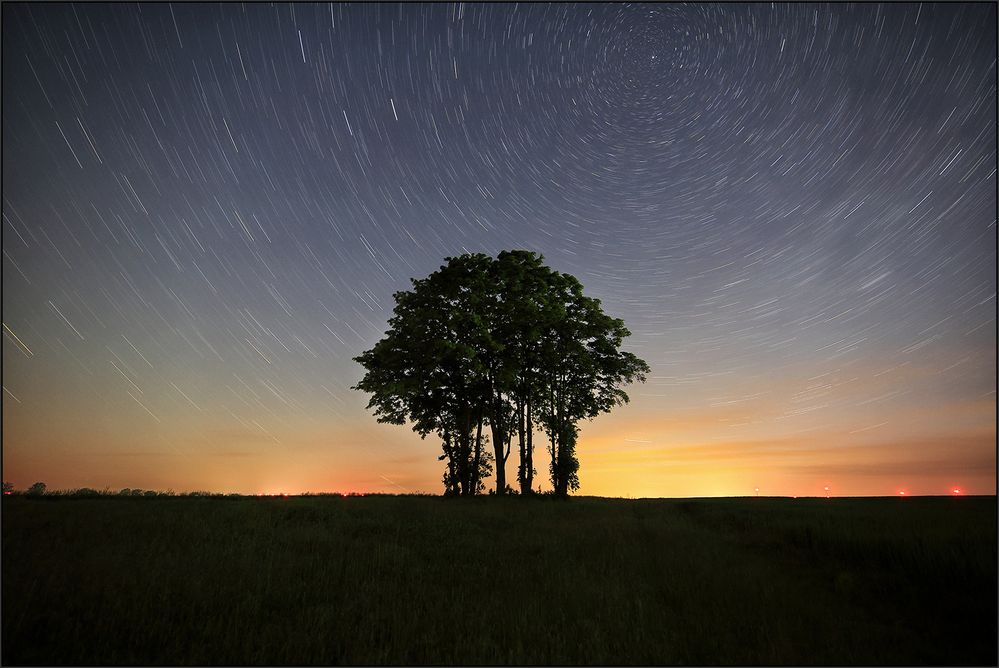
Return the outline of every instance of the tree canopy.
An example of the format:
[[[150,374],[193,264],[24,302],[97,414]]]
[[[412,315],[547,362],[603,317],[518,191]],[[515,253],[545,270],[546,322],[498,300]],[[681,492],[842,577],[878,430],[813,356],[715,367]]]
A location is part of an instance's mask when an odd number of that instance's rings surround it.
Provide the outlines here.
[[[446,495],[475,495],[484,489],[483,480],[495,469],[496,494],[508,493],[505,466],[516,435],[519,458],[517,481],[521,493],[532,493],[535,474],[533,436],[537,424],[549,438],[549,473],[554,493],[563,496],[579,488],[575,447],[579,421],[606,412],[629,399],[622,386],[634,381],[644,382],[649,366],[635,355],[619,349],[629,333],[622,320],[605,315],[598,300],[585,296],[578,279],[544,266],[543,257],[527,250],[503,251],[495,258],[479,253],[446,258],[445,264],[426,278],[412,280],[412,289],[394,294],[396,304],[385,337],[355,359],[367,372],[354,388],[371,394],[368,405],[380,422],[403,424],[410,422],[422,438],[435,433],[442,442],[441,460],[447,462],[443,480]]]

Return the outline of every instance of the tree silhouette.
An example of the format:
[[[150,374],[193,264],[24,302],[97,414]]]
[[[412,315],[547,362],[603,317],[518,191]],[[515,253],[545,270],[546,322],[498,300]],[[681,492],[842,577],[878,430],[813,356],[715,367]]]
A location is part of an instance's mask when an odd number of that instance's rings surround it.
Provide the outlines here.
[[[43,496],[46,492],[46,484],[43,482],[36,482],[29,487],[26,491],[26,494],[30,496]]]
[[[507,427],[507,439],[512,440],[513,430],[517,432],[519,460],[517,478],[521,493],[527,494],[533,492],[533,479],[536,472],[533,463],[534,410],[539,389],[542,341],[542,324],[548,298],[548,287],[555,273],[543,264],[543,258],[528,250],[501,251],[492,266],[493,282],[498,292],[497,306],[492,324],[495,338],[501,342],[500,355],[500,387],[506,395],[510,420]]]
[[[519,461],[517,479],[522,493],[530,493],[533,478],[532,449],[533,422],[529,410],[533,388],[532,380],[536,375],[538,342],[541,331],[537,328],[537,320],[543,301],[543,290],[551,270],[544,266],[539,256],[527,251],[504,251],[488,266],[488,279],[483,288],[482,330],[483,342],[480,352],[487,376],[486,411],[496,463],[496,494],[507,493],[505,465],[510,454],[514,434],[518,437]]]
[[[550,477],[555,495],[562,496],[579,488],[578,461],[574,453],[579,420],[594,417],[630,400],[621,386],[634,381],[644,382],[649,369],[646,363],[633,354],[619,350],[623,339],[630,335],[622,320],[608,316],[603,312],[599,301],[582,295],[582,286],[575,277],[563,273],[553,275],[549,282],[549,297],[542,318],[542,360],[539,383],[542,424],[549,437]]]
[[[424,279],[412,281],[413,289],[394,294],[396,304],[388,333],[371,349],[355,359],[368,371],[355,388],[372,394],[367,407],[372,408],[379,421],[396,424],[413,423],[413,429],[423,437],[435,432],[442,440],[442,459],[447,461],[444,483],[446,494],[472,495],[480,491],[481,480],[488,475],[489,462],[483,456],[483,424],[486,418],[484,396],[487,386],[487,377],[481,354],[485,342],[481,315],[483,294],[490,257],[477,254],[447,259],[448,264]]]
[[[399,424],[410,422],[423,439],[432,432],[440,436],[446,469],[443,478],[446,495],[475,495],[484,489],[483,481],[495,466],[496,494],[507,492],[505,467],[515,433],[518,439],[519,462],[517,476],[522,493],[533,491],[533,438],[535,415],[550,438],[550,473],[555,493],[562,496],[579,488],[575,444],[579,419],[591,418],[629,399],[620,386],[635,380],[643,381],[649,366],[632,354],[619,351],[622,339],[630,334],[621,320],[605,316],[598,301],[584,296],[578,280],[545,267],[542,257],[527,251],[502,251],[495,260],[483,254],[467,254],[446,259],[446,264],[423,280],[412,280],[412,290],[395,293],[396,304],[385,337],[355,359],[367,372],[354,388],[372,394],[368,404],[380,422]]]

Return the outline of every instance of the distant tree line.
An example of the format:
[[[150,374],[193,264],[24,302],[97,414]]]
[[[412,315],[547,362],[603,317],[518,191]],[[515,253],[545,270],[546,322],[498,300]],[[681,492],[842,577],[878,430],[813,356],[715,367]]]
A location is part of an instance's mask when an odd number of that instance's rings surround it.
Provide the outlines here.
[[[51,499],[70,498],[164,498],[223,498],[227,499],[240,498],[279,497],[285,498],[292,497],[304,498],[309,497],[337,498],[360,497],[386,497],[400,495],[382,493],[336,492],[302,492],[298,494],[250,494],[197,491],[176,492],[172,489],[164,490],[147,490],[139,488],[125,488],[114,490],[107,488],[100,490],[87,487],[56,490],[49,490],[44,482],[35,483],[25,490],[17,490],[11,482],[2,482],[3,496],[19,496]],[[431,496],[424,493],[410,493],[403,496]]]
[[[176,493],[172,490],[163,491],[126,488],[118,490],[113,490],[106,488],[99,490],[87,487],[58,490],[49,490],[44,482],[36,482],[24,490],[17,490],[11,482],[3,482],[3,495],[8,496],[45,497],[49,498],[62,497],[88,498],[95,497],[153,497],[176,496],[225,496],[221,494],[201,491]]]
[[[240,497],[245,495],[202,491],[175,492],[171,490],[147,490],[139,488],[124,488],[117,490],[106,488],[99,490],[87,487],[58,490],[49,490],[44,482],[36,482],[25,490],[17,490],[11,482],[3,482],[3,495],[8,496],[18,496],[56,498],[130,497],[227,497],[231,496]]]
[[[444,259],[446,264],[424,279],[412,279],[412,289],[394,294],[395,306],[385,337],[355,359],[367,372],[354,388],[371,394],[369,405],[380,423],[404,424],[409,421],[422,438],[434,432],[442,441],[444,494],[468,496],[483,492],[485,478],[494,473],[497,495],[515,491],[507,483],[505,468],[515,438],[518,455],[517,480],[521,494],[532,493],[535,474],[533,433],[538,426],[548,437],[548,470],[553,492],[561,497],[579,488],[578,461],[575,452],[579,420],[593,417],[629,400],[621,386],[644,379],[650,367],[634,354],[620,350],[623,339],[630,335],[622,320],[604,314],[599,300],[584,295],[582,285],[574,276],[552,270],[533,251],[501,251],[496,258],[478,253]]]

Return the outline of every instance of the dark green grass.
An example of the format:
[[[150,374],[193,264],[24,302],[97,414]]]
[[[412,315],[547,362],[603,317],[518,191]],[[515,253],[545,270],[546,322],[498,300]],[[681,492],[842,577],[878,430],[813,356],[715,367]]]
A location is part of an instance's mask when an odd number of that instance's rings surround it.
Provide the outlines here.
[[[579,664],[996,664],[996,498],[766,499],[655,500],[488,498],[468,500],[421,497],[310,498],[189,498],[3,499],[2,663],[7,664]]]

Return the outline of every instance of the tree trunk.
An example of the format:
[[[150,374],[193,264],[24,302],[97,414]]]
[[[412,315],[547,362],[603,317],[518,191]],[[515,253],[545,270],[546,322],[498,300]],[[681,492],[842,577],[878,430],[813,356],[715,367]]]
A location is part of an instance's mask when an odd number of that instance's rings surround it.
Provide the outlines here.
[[[523,400],[518,398],[517,403],[517,425],[518,435],[519,457],[518,472],[517,479],[520,486],[520,490],[523,495],[529,493],[526,483],[527,478],[526,469],[527,460],[525,446],[525,408]]]
[[[495,464],[496,494],[501,495],[505,493],[506,489],[504,448],[504,441],[503,432],[501,427],[492,426],[491,428],[495,458]]]
[[[506,461],[504,454],[504,448],[506,441],[504,431],[504,426],[500,418],[503,411],[500,401],[494,399],[493,404],[492,417],[490,421],[490,425],[495,457],[495,467],[496,495],[504,495],[506,491],[505,465]]]
[[[557,494],[559,487],[558,451],[559,421],[559,415],[554,384],[549,389],[549,412],[547,418],[547,423],[549,427],[549,452],[551,461],[550,466],[551,481],[553,493]]]
[[[567,496],[567,476],[565,470],[565,447],[566,441],[564,395],[564,389],[566,380],[564,373],[560,372],[558,380],[558,387],[556,407],[557,414],[554,422],[557,428],[555,429],[556,441],[553,448],[553,467],[557,477],[554,483],[555,495],[562,497]]]
[[[567,497],[567,485],[568,481],[564,465],[566,460],[565,445],[565,433],[561,428],[558,432],[557,458],[556,460],[557,480],[555,492],[557,497]]]
[[[558,482],[556,492],[557,496],[568,497],[568,489],[575,470],[575,449],[576,433],[574,427],[563,422],[558,432]]]
[[[481,473],[481,443],[482,419],[480,415],[477,424],[474,449],[474,457],[472,465],[472,481],[468,495],[476,495],[478,491],[479,478]]]
[[[528,398],[526,405],[526,463],[526,493],[533,493],[533,478],[534,474],[533,459],[533,427],[530,398]]]
[[[471,474],[469,456],[470,445],[469,442],[469,435],[467,431],[464,431],[458,435],[458,462],[457,468],[458,472],[459,494],[465,496],[469,494],[469,488],[471,480]]]
[[[561,481],[560,472],[558,464],[558,451],[559,447],[558,442],[559,441],[557,432],[550,435],[550,444],[551,470],[553,491],[557,496],[560,492],[561,486]]]
[[[447,477],[445,481],[445,495],[455,495],[459,493],[458,482],[458,474],[456,470],[457,462],[451,442],[451,438],[449,434],[445,433],[442,446],[447,462]]]

